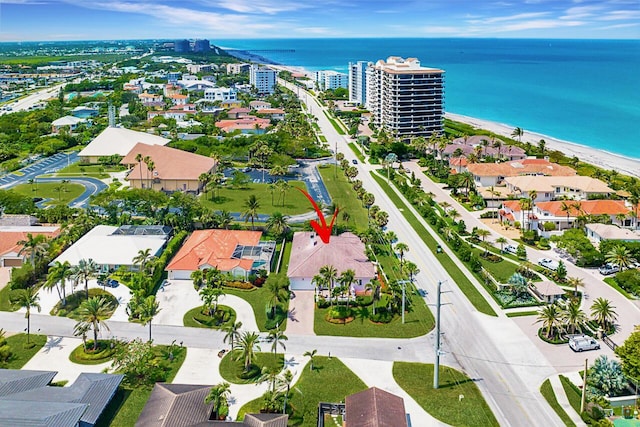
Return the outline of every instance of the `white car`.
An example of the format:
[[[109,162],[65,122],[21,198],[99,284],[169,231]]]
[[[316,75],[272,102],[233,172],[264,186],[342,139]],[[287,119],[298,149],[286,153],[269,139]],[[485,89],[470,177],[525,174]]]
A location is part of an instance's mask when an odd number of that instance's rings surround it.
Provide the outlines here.
[[[594,339],[588,336],[582,335],[578,335],[576,336],[571,336],[569,339],[569,347],[575,352],[579,352],[591,350],[600,350],[600,344]]]
[[[604,275],[608,275],[613,274],[619,272],[619,266],[609,263],[607,263],[600,267],[599,270],[600,274]]]
[[[514,245],[509,244],[504,247],[504,251],[512,254],[516,254],[517,252],[517,247]]]
[[[543,267],[554,271],[558,269],[558,263],[555,261],[547,258],[543,258],[538,261],[539,265]]]

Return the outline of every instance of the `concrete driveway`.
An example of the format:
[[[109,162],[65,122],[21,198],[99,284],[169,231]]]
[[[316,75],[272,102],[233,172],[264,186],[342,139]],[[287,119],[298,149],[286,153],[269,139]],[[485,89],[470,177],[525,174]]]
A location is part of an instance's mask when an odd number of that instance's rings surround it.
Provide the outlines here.
[[[289,306],[288,322],[287,323],[286,334],[315,335],[314,328],[314,310],[315,306],[314,297],[314,291],[303,291],[299,290],[295,292],[295,297],[290,299]]]

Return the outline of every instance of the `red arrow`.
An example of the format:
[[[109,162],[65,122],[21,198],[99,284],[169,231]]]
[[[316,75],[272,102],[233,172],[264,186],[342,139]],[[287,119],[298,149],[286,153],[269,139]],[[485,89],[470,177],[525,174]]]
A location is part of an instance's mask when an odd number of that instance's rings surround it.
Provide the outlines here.
[[[299,187],[295,187],[304,194],[313,206],[322,224],[321,226],[317,221],[313,220],[310,221],[311,226],[317,233],[325,244],[329,244],[332,229],[336,218],[338,213],[338,209],[336,208],[332,218],[331,223],[327,226],[324,215],[316,203],[310,195],[306,191]]]

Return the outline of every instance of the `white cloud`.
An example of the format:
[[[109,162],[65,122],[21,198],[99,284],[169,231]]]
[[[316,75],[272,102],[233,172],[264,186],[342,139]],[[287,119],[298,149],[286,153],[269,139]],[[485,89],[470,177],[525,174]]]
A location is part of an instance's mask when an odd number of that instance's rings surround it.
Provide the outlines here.
[[[632,27],[637,26],[640,24],[636,22],[633,23],[617,24],[596,28],[602,30],[606,30],[624,28]]]
[[[223,0],[215,2],[208,2],[221,8],[240,13],[265,14],[273,15],[284,12],[296,11],[310,7],[302,2],[290,2],[279,0],[272,1],[266,0]]]
[[[575,6],[577,7],[572,7],[566,10],[563,16],[560,17],[560,19],[566,19],[570,20],[575,19],[582,19],[591,17],[597,15],[595,14],[604,8],[601,6]]]
[[[498,17],[488,18],[474,20],[470,20],[467,22],[474,24],[489,24],[501,22],[521,20],[522,19],[526,19],[542,17],[549,15],[550,12],[533,12],[529,13],[523,13],[506,16],[502,16]]]
[[[605,21],[616,20],[623,20],[640,19],[640,10],[616,10],[614,11],[610,11],[599,17],[596,19]]]
[[[509,24],[494,29],[495,31],[502,32],[520,31],[524,30],[558,28],[559,27],[572,27],[584,25],[587,23],[583,21],[576,21],[560,20],[549,19],[545,20],[532,20]]]

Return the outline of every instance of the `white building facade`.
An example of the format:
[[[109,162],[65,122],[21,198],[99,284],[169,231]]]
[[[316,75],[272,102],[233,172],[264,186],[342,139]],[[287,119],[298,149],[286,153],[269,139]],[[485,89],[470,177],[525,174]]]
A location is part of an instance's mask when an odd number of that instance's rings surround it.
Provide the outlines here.
[[[366,93],[367,89],[366,84],[366,73],[368,62],[364,61],[358,61],[354,63],[349,63],[348,87],[349,89],[349,101],[356,102],[361,105],[366,105]]]
[[[204,94],[204,99],[207,101],[237,101],[237,92],[234,88],[220,87],[216,88],[211,88],[205,89]]]
[[[269,68],[256,66],[251,66],[250,73],[250,84],[254,86],[257,90],[259,94],[269,94],[273,93],[276,85],[277,72]]]
[[[392,135],[398,137],[429,136],[442,133],[444,124],[444,70],[422,67],[418,59],[414,58],[389,57],[386,61],[380,60],[368,67],[366,83],[367,89],[367,108],[371,111],[374,124],[383,127]]]

